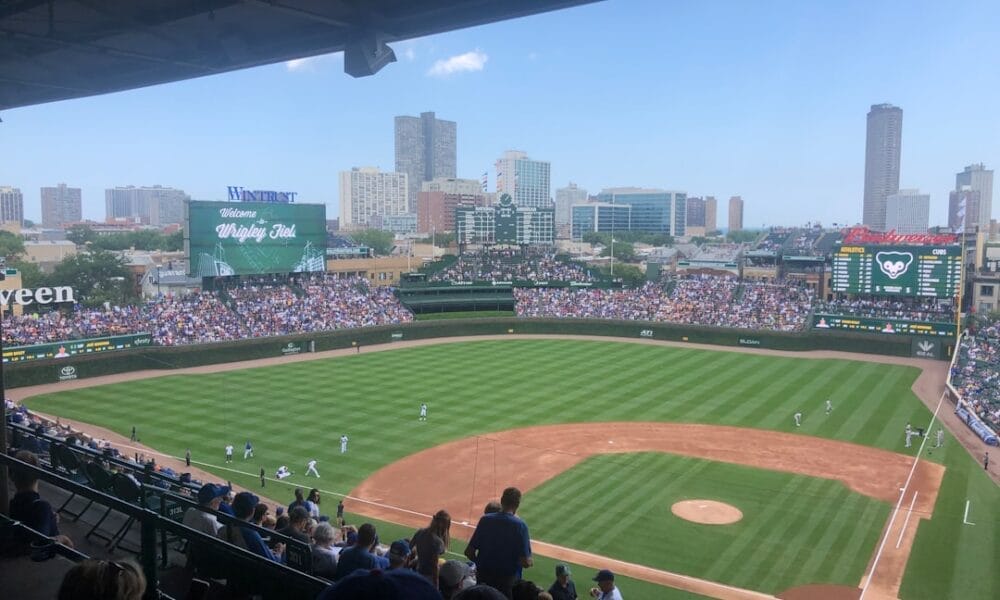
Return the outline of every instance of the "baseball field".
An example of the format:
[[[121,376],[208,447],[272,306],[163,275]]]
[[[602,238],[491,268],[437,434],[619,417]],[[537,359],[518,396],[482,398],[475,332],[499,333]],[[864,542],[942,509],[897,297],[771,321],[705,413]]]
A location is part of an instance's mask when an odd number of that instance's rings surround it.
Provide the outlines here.
[[[1000,598],[1000,520],[1000,492],[976,460],[946,432],[940,449],[933,434],[905,447],[904,426],[927,427],[933,414],[911,389],[921,372],[916,367],[851,360],[799,358],[604,341],[511,339],[429,345],[220,372],[164,376],[36,396],[25,401],[31,409],[101,426],[126,436],[136,426],[143,445],[177,458],[188,448],[199,467],[251,489],[259,489],[258,472],[288,465],[295,474],[282,482],[268,481],[265,496],[288,500],[293,486],[318,487],[330,496],[345,494],[349,513],[379,520],[390,533],[408,531],[439,507],[448,509],[454,517],[453,535],[466,537],[484,503],[509,484],[527,489],[520,512],[530,526],[536,553],[572,562],[579,580],[603,565],[628,575],[619,584],[627,598],[755,597],[848,598],[867,583],[874,557],[880,557],[865,598]],[[553,562],[543,558],[526,576],[548,586]],[[315,459],[322,479],[304,476],[306,461]],[[244,462],[241,449],[248,438],[254,443],[255,457]],[[728,524],[710,524],[717,504],[729,518]],[[228,443],[237,447],[234,463],[224,464],[223,449]],[[421,402],[429,406],[427,422],[417,419]],[[342,433],[350,438],[346,454],[339,451]]]

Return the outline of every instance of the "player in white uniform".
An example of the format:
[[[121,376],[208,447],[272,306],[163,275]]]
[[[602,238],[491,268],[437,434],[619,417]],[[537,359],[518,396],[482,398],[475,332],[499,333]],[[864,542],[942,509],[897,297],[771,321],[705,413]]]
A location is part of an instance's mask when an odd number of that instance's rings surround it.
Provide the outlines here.
[[[248,439],[245,445],[244,458],[245,461],[249,457],[253,457],[253,447],[251,441]]]
[[[275,477],[279,480],[281,480],[291,475],[292,474],[284,464],[277,469]]]
[[[319,474],[315,467],[318,461],[315,460],[310,460],[307,464],[307,471],[305,475],[308,476],[310,473],[315,474],[316,478],[320,478]]]
[[[944,436],[943,429],[939,428],[936,434],[936,446],[934,447],[940,448],[943,444],[943,440]]]
[[[225,457],[226,455],[225,463],[231,463],[233,455],[234,448],[231,443],[225,446]]]
[[[426,421],[427,419],[427,407],[426,403],[422,403],[420,406],[420,420],[422,421]]]
[[[800,412],[796,412],[793,417],[795,422],[795,426],[798,427],[801,425],[802,413]]]
[[[826,413],[827,415],[831,414],[832,410],[832,403],[830,399],[826,399]]]
[[[347,445],[349,440],[348,436],[345,434],[340,437],[340,453],[347,453]]]

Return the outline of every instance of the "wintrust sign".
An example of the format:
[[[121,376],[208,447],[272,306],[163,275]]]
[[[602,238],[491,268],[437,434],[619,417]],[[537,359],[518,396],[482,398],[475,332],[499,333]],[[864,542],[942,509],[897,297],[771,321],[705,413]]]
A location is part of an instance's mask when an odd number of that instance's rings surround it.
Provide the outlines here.
[[[44,304],[68,302],[76,302],[73,289],[68,286],[58,286],[56,287],[41,287],[34,289],[21,288],[21,289],[0,290],[0,304],[9,306],[12,302],[19,305],[38,304]]]

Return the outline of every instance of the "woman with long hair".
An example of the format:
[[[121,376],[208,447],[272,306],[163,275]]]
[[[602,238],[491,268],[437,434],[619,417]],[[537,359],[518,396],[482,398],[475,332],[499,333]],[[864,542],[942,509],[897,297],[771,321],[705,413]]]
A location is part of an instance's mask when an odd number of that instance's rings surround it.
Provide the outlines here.
[[[439,559],[446,551],[450,542],[450,532],[451,518],[449,513],[443,509],[434,514],[428,527],[418,530],[412,538],[411,545],[416,553],[416,570],[431,581],[438,588]]]

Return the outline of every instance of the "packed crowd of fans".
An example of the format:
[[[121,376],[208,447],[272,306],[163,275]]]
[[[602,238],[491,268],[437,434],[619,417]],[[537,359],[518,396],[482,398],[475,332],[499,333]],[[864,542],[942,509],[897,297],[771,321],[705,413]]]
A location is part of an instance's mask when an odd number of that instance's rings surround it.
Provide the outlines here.
[[[70,312],[55,312],[4,317],[3,344],[7,347],[143,332],[151,333],[156,345],[181,345],[409,322],[413,315],[396,300],[392,289],[370,286],[364,278],[339,279],[327,274],[319,274],[291,282],[258,280],[245,283],[226,291],[230,301],[225,300],[222,292],[202,292],[180,297],[163,297],[139,306],[111,307],[104,309],[76,308]]]
[[[994,321],[983,323],[974,329],[967,332],[958,348],[958,357],[952,372],[952,384],[959,393],[969,409],[994,430],[1000,432],[1000,322]]]
[[[459,256],[455,263],[431,276],[430,281],[513,281],[518,280],[541,281],[565,281],[588,282],[595,280],[582,265],[576,262],[559,260],[553,251],[527,248],[529,249],[492,249],[474,253],[464,253]]]
[[[819,304],[816,308],[816,312],[825,314],[844,315],[866,318],[889,319],[896,319],[933,322],[952,322],[955,318],[954,307],[949,303],[892,300],[873,298],[867,299],[856,298],[852,299],[841,299]]]
[[[761,283],[708,275],[692,275],[679,278],[665,285],[660,282],[648,282],[638,289],[605,289],[527,288],[514,290],[518,316],[537,317],[603,318],[625,320],[642,320],[739,328],[790,331],[803,329],[810,313],[814,294],[809,288],[788,283]]]

